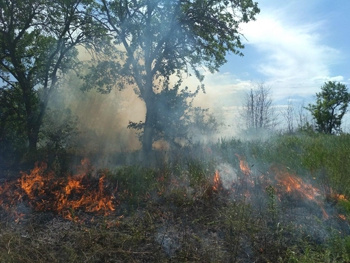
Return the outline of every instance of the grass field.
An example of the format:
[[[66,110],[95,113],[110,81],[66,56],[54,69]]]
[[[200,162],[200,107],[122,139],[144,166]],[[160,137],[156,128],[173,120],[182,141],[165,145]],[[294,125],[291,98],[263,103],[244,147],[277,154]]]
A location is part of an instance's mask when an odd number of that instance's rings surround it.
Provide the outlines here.
[[[149,161],[155,164],[148,167],[132,163],[121,165],[113,169],[85,167],[84,176],[79,175],[79,186],[70,186],[68,182],[73,176],[55,174],[46,167],[37,172],[42,178],[30,184],[30,170],[22,181],[31,187],[30,193],[24,190],[20,180],[2,183],[0,190],[0,262],[350,262],[350,230],[349,225],[350,203],[347,199],[350,194],[350,135],[333,136],[315,135],[279,135],[264,141],[244,141],[233,139],[224,139],[212,144],[198,144],[173,152],[155,152]],[[103,201],[100,205],[94,198],[90,205],[79,200],[89,194]],[[125,153],[116,157],[116,164],[120,158],[126,159],[138,153]],[[99,211],[92,211],[98,207]]]

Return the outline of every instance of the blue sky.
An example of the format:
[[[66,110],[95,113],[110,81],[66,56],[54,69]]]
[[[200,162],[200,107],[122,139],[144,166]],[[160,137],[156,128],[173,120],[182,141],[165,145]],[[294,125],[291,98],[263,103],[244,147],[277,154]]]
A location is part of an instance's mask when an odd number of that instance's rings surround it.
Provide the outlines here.
[[[206,74],[205,82],[207,89],[207,104],[217,109],[221,107],[229,109],[241,103],[240,99],[243,91],[248,88],[262,82],[271,89],[275,104],[280,105],[286,104],[287,99],[292,99],[298,102],[304,101],[306,103],[313,102],[316,94],[325,81],[337,81],[346,84],[350,90],[350,1],[311,0],[305,1],[298,0],[292,1],[268,0],[262,0],[258,2],[261,11],[255,21],[241,26],[242,32],[246,38],[244,52],[244,58],[232,55],[227,56],[228,62],[220,68],[220,72],[213,74]]]

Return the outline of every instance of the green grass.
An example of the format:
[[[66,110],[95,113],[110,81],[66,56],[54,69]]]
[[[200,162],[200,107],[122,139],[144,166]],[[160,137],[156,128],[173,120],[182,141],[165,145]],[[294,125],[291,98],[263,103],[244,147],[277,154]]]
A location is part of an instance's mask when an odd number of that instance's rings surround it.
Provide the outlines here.
[[[350,135],[333,136],[319,135],[283,135],[264,141],[221,140],[210,145],[194,145],[174,154],[175,158],[171,158],[154,167],[143,167],[139,165],[126,165],[112,170],[104,169],[98,170],[98,175],[106,175],[107,187],[113,191],[118,202],[116,209],[110,216],[86,214],[80,211],[76,211],[83,221],[73,222],[62,219],[59,215],[45,212],[33,212],[17,223],[13,219],[10,213],[0,207],[0,262],[186,262],[350,262],[350,241],[348,219],[344,220],[337,217],[338,213],[350,217],[350,202],[345,199],[337,200],[334,195],[341,194],[346,198],[350,195]],[[280,167],[314,184],[328,195],[329,200],[319,200],[330,214],[330,219],[324,219],[317,204],[310,201],[300,201],[298,196],[293,196],[287,201],[281,201],[281,196],[272,180],[259,181],[258,176],[273,176],[271,167]],[[238,177],[232,187],[227,189],[222,186],[219,191],[213,189],[213,177],[218,165],[223,163],[231,167]],[[239,156],[245,160],[252,169],[252,176],[256,176],[254,186],[245,181],[247,176],[239,172]]]

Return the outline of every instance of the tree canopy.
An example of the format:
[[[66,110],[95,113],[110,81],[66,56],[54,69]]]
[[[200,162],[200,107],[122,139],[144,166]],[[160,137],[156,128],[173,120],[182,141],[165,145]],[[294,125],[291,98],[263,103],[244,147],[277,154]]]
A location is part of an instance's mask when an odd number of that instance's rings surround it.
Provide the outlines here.
[[[241,50],[244,46],[241,41],[242,34],[239,29],[240,24],[254,20],[256,15],[259,11],[257,4],[250,0],[154,0],[114,1],[100,0],[95,11],[95,18],[106,27],[114,38],[114,42],[118,48],[112,61],[101,61],[91,67],[91,73],[86,79],[90,87],[95,85],[102,91],[108,92],[112,87],[117,86],[122,89],[126,84],[133,86],[136,93],[146,104],[146,115],[143,130],[142,144],[144,152],[149,152],[152,148],[152,144],[155,137],[155,128],[157,121],[160,117],[155,105],[159,105],[156,94],[163,88],[169,87],[171,76],[177,76],[178,80],[192,73],[202,82],[203,76],[200,70],[202,66],[212,72],[217,71],[221,65],[226,62],[226,53],[231,52],[238,55],[242,55]]]
[[[29,150],[36,150],[39,132],[52,90],[57,88],[60,80],[68,71],[77,67],[77,45],[91,45],[95,39],[101,37],[103,32],[102,28],[98,29],[88,12],[88,8],[94,1],[86,0],[32,0],[24,1],[0,0],[0,89],[0,98],[2,105],[0,113],[0,123],[16,122],[15,127],[24,131],[28,140]],[[6,124],[1,131],[2,134],[13,132],[6,130]]]
[[[173,142],[185,137],[184,133],[193,129],[189,124],[194,118],[198,120],[209,116],[206,109],[192,107],[191,100],[202,88],[204,92],[203,79],[203,69],[215,73],[226,61],[227,52],[239,55],[244,47],[241,40],[240,24],[254,20],[259,11],[257,4],[251,0],[64,0],[30,0],[26,1],[0,0],[0,143],[3,147],[4,142],[14,143],[20,148],[26,148],[27,152],[36,152],[41,131],[50,98],[59,87],[66,74],[71,71],[78,71],[82,74],[86,73],[77,57],[79,45],[87,47],[95,60],[89,63],[89,74],[85,75],[85,88],[97,87],[99,91],[108,93],[114,87],[121,89],[127,86],[132,87],[137,95],[145,102],[146,110],[145,119],[130,127],[142,129],[142,145],[144,152],[149,152],[155,140],[164,139]],[[185,77],[193,74],[198,80],[199,86],[194,90],[179,85]]]
[[[316,93],[316,104],[310,104],[305,108],[309,110],[316,122],[316,130],[323,133],[332,134],[336,134],[341,132],[341,125],[344,114],[346,113],[350,98],[349,94],[347,90],[346,85],[330,81],[324,84],[321,88],[321,92]]]

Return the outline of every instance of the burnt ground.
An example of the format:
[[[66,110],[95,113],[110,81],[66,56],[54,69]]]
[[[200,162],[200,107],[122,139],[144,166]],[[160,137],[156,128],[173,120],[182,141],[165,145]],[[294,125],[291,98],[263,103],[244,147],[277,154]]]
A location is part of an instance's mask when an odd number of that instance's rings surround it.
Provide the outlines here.
[[[168,186],[168,190],[160,194],[151,193],[140,202],[128,202],[127,197],[118,196],[117,208],[108,215],[87,212],[78,209],[74,212],[75,220],[64,219],[61,214],[50,211],[36,211],[32,203],[25,199],[6,209],[0,208],[1,229],[0,234],[0,262],[7,262],[288,262],[292,254],[303,254],[310,246],[315,250],[323,250],[334,236],[341,237],[350,235],[348,220],[340,218],[341,212],[335,202],[326,201],[321,198],[317,201],[307,200],[297,193],[279,193],[276,187],[266,187],[258,184],[250,185],[241,183],[229,190],[220,187],[215,191],[210,184],[194,189],[182,185]]]

